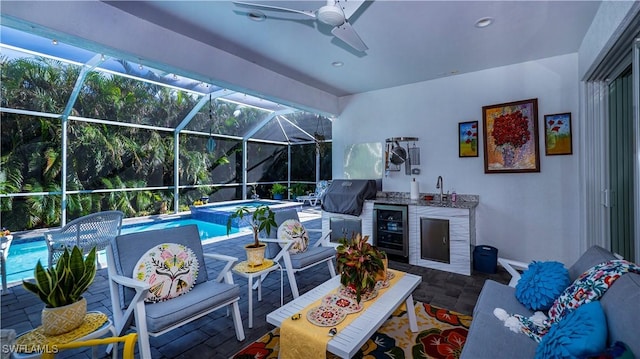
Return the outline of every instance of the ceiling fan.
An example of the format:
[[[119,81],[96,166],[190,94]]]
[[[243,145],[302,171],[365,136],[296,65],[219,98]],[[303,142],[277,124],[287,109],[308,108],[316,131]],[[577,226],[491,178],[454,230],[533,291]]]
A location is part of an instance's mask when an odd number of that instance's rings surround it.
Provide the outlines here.
[[[364,2],[363,0],[327,0],[327,4],[314,11],[291,9],[282,7],[239,1],[234,1],[234,4],[242,6],[271,10],[275,10],[295,13],[316,19],[323,23],[334,27],[331,32],[335,36],[356,50],[363,52],[369,48],[366,45],[361,39],[348,21],[348,20]]]

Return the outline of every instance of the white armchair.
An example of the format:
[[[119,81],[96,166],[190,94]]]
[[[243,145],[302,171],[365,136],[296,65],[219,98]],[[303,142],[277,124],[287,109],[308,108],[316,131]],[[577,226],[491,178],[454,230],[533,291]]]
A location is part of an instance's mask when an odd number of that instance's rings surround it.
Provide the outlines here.
[[[107,249],[109,282],[114,323],[117,335],[122,335],[129,326],[133,315],[137,332],[141,358],[151,358],[151,351],[149,343],[149,336],[158,336],[191,322],[221,308],[231,309],[237,339],[241,341],[245,339],[238,303],[240,297],[239,286],[234,284],[230,270],[238,259],[234,257],[224,255],[204,253],[196,225],[187,226],[140,232],[122,235],[115,238]],[[191,249],[197,258],[199,267],[195,284],[191,290],[179,296],[165,301],[153,303],[145,302],[145,298],[150,290],[150,284],[132,278],[132,274],[140,258],[151,248],[165,243],[175,243],[184,245]],[[208,278],[204,257],[226,262],[225,266],[217,275],[216,279]]]
[[[328,267],[331,277],[336,276],[335,265],[333,261],[336,254],[335,246],[330,243],[330,231],[323,234],[321,229],[306,229],[308,233],[321,233],[321,238],[304,252],[300,253],[292,254],[288,251],[294,241],[272,238],[265,238],[260,241],[267,243],[267,257],[281,264],[282,268],[286,273],[292,292],[293,298],[299,297],[299,292],[295,275],[300,272],[320,264],[326,263]],[[286,210],[275,212],[275,219],[278,226],[288,219],[292,219],[299,220],[296,210]],[[276,233],[271,232],[270,236],[276,237]]]
[[[51,268],[59,259],[67,248],[71,250],[74,246],[78,246],[82,250],[85,255],[94,247],[99,251],[105,249],[112,239],[120,234],[124,213],[120,211],[104,211],[91,214],[72,220],[60,229],[52,230],[45,233],[45,238],[48,248],[48,266]]]

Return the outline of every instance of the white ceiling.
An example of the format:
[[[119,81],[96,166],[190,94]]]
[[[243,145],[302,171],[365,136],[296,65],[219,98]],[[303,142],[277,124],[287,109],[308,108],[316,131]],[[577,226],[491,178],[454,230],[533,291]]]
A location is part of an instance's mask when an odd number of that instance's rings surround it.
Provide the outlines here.
[[[107,3],[133,15],[245,59],[283,75],[337,96],[353,94],[543,58],[577,52],[601,1],[394,1],[384,0],[368,1],[351,17],[350,23],[370,49],[363,53],[353,50],[331,34],[331,27],[296,14],[263,10],[268,19],[261,22],[251,21],[247,15],[251,10],[228,1],[115,1]],[[323,1],[260,1],[260,3],[303,10],[315,10],[326,3]],[[491,26],[481,29],[474,26],[476,20],[489,16],[495,19]],[[345,64],[340,67],[331,66],[336,60]]]

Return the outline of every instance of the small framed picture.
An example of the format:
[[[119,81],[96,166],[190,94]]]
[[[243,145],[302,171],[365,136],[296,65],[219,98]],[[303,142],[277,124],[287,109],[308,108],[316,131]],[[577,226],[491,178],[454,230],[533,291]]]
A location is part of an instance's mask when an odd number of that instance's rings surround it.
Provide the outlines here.
[[[462,122],[458,124],[459,130],[459,157],[478,157],[478,121],[471,121],[469,122]]]
[[[571,113],[561,113],[559,114],[544,115],[545,129],[545,155],[572,155],[572,142],[571,119]]]

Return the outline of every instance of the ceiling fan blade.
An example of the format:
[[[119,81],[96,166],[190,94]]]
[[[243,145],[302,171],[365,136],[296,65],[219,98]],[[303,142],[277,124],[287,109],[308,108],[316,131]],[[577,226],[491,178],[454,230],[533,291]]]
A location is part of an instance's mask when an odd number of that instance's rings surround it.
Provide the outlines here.
[[[281,7],[261,4],[244,2],[240,1],[233,1],[234,4],[242,6],[258,8],[269,10],[273,10],[289,12],[300,14],[316,19],[316,15],[315,11],[302,10],[292,9]]]
[[[361,39],[353,28],[347,20],[341,25],[337,26],[332,29],[332,34],[352,47],[357,50],[363,52],[369,48],[366,45]]]
[[[341,7],[346,19],[349,19],[357,10],[359,8],[363,5],[365,1],[363,0],[336,0],[336,5]]]

